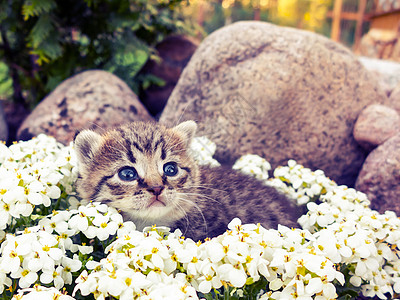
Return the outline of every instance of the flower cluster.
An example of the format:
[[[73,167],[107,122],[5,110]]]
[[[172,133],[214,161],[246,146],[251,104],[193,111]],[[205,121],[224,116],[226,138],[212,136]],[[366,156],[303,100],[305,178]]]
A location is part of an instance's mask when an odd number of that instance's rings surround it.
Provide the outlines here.
[[[271,170],[271,166],[268,161],[261,157],[256,155],[249,154],[241,157],[236,161],[232,168],[238,170],[239,170],[244,173],[252,176],[260,180],[264,181],[268,179],[269,177],[268,171]]]
[[[322,171],[313,172],[291,160],[286,167],[280,167],[275,170],[273,178],[269,183],[297,199],[299,204],[307,203],[307,213],[299,219],[299,224],[306,230],[311,231],[316,239],[316,248],[322,251],[325,256],[341,268],[342,272],[349,274],[349,283],[355,287],[360,288],[364,296],[385,299],[387,295],[393,296],[393,292],[400,293],[399,253],[400,245],[400,220],[392,211],[381,214],[368,208],[370,203],[365,194],[345,186],[338,186],[324,175]],[[317,198],[321,204],[314,203]]]
[[[342,186],[320,197],[323,202],[318,205],[312,202],[308,203],[308,213],[300,218],[299,223],[305,228],[321,236],[326,236],[330,243],[320,244],[327,256],[336,263],[340,264],[349,271],[350,283],[356,287],[361,287],[363,295],[370,297],[377,296],[382,299],[386,299],[385,293],[393,296],[393,288],[396,293],[400,293],[400,286],[395,284],[400,281],[398,269],[399,263],[400,229],[400,220],[392,211],[381,214],[368,208],[369,202],[364,194]]]
[[[319,171],[312,171],[290,160],[287,165],[274,170],[272,179],[267,176],[271,166],[266,160],[254,155],[246,155],[237,161],[234,168],[272,185],[307,208],[307,213],[298,220],[303,229],[290,229],[280,225],[278,229],[266,229],[258,224],[242,224],[237,218],[231,222],[226,233],[202,243],[183,238],[179,229],[171,233],[168,228],[153,227],[139,233],[132,222],[123,222],[122,217],[115,209],[99,203],[80,205],[74,195],[74,183],[77,177],[76,159],[71,146],[65,147],[44,134],[30,141],[18,143],[9,147],[0,144],[0,227],[2,231],[0,249],[0,292],[5,299],[75,299],[58,291],[65,287],[77,299],[82,299],[91,294],[97,299],[112,297],[120,299],[197,299],[202,297],[220,299],[224,293],[236,297],[250,296],[265,299],[329,299],[354,297],[361,292],[365,297],[394,298],[400,291],[400,220],[392,211],[381,214],[369,208],[369,201],[364,194],[344,186],[339,186]],[[198,164],[219,165],[212,157],[217,146],[206,138],[196,138],[191,147]]]
[[[216,144],[211,141],[207,138],[203,136],[204,137],[197,137],[193,138],[190,148],[192,151],[192,155],[199,165],[203,165],[218,166],[220,165],[218,161],[213,158],[213,156],[216,150]]]
[[[64,283],[68,284],[72,284],[72,277],[71,273],[80,270],[82,264],[80,260],[75,257],[71,259],[65,256],[65,249],[61,248],[57,237],[49,233],[38,228],[26,229],[22,234],[16,236],[8,234],[1,247],[1,256],[0,261],[2,278],[5,278],[0,289],[4,290],[4,285],[11,286],[11,278],[17,280],[20,288],[28,288],[38,281],[44,284],[52,283],[58,289],[64,286]]]
[[[61,292],[55,288],[49,288],[37,285],[36,285],[32,288],[27,288],[19,290],[18,294],[15,294],[12,299],[13,300],[35,300],[39,299],[44,300],[75,300],[74,298],[65,294]]]
[[[177,269],[177,262],[171,257],[169,246],[163,238],[163,234],[154,229],[144,233],[133,230],[135,226],[129,225],[118,230],[118,234],[119,238],[109,246],[105,251],[110,253],[99,262],[89,262],[86,267],[91,271],[90,275],[86,270],[77,278],[77,283],[74,294],[79,290],[82,295],[86,296],[92,293],[101,299],[111,295],[120,299],[197,299],[196,290],[188,283],[184,274],[173,274]]]
[[[268,281],[269,296],[273,299],[285,299],[312,296],[318,293],[320,299],[331,299],[337,297],[334,281],[344,284],[344,275],[336,270],[334,265],[315,245],[315,239],[309,232],[297,229],[293,230],[282,226],[277,230],[268,230],[259,225],[249,224],[243,225],[236,218],[228,226],[229,230],[225,234],[203,243],[181,238],[179,231],[165,235],[154,228],[146,233],[125,230],[118,233],[119,238],[108,247],[109,255],[98,263],[87,266],[94,270],[89,274],[85,271],[81,274],[75,289],[80,290],[82,295],[94,294],[101,295],[101,300],[108,296],[132,299],[139,297],[150,300],[152,294],[161,292],[159,287],[164,287],[166,280],[171,287],[162,291],[166,297],[177,299],[198,299],[193,288],[204,294],[208,293],[213,289],[219,289],[224,286],[242,288],[263,278]]]
[[[5,287],[10,287],[13,280],[18,281],[19,288],[27,288],[37,283],[54,285],[55,288],[59,289],[66,285],[71,285],[73,281],[73,273],[81,270],[82,264],[81,258],[93,252],[93,246],[87,246],[83,241],[93,239],[103,241],[114,235],[119,227],[123,228],[122,217],[115,209],[99,203],[91,203],[77,209],[66,211],[55,211],[50,215],[40,219],[37,226],[27,228],[15,235],[7,234],[0,248],[0,292],[3,292]],[[73,243],[78,234],[82,235],[77,243]]]
[[[57,209],[60,205],[60,201],[64,199],[69,195],[73,194],[75,181],[77,176],[76,157],[71,147],[65,147],[54,139],[44,135],[39,135],[38,137],[29,141],[17,143],[8,147],[0,143],[0,230],[4,230],[9,226],[15,226],[16,220],[22,217],[27,217],[34,213],[36,213],[33,208],[42,206],[51,210],[52,207]],[[51,200],[57,200],[55,204]]]

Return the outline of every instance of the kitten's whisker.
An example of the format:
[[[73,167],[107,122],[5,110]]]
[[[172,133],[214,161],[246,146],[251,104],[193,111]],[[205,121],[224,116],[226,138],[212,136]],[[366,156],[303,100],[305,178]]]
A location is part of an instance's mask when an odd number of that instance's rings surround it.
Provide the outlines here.
[[[220,189],[209,187],[202,185],[190,185],[192,186],[188,186],[184,188],[200,188],[205,189],[212,190],[220,192],[228,193],[228,192],[221,189]],[[210,186],[212,186],[211,183]]]
[[[219,204],[221,204],[220,201],[217,200],[208,196],[202,194],[196,193],[179,193],[183,195],[196,196],[202,198],[204,198],[215,202]]]
[[[184,217],[186,221],[185,233],[184,231],[183,235],[185,236],[190,226],[190,224],[187,214],[183,208],[178,204],[180,203],[174,203],[174,205],[178,210],[182,212]]]
[[[186,202],[193,205],[199,212],[202,217],[205,229],[205,233],[207,234],[208,233],[208,229],[207,222],[203,213],[200,207],[194,202],[187,199],[183,197],[179,197],[179,196],[176,198],[182,201]],[[178,193],[181,195],[182,195],[182,193]]]
[[[98,124],[92,121],[88,121],[88,123],[95,127],[97,127],[99,129],[103,132],[107,131],[106,130],[106,129],[102,127]]]
[[[179,150],[175,150],[171,151],[171,154],[179,154],[183,152],[184,152],[188,151],[185,149],[181,149]]]
[[[190,103],[189,101],[186,106],[184,108],[181,114],[174,125],[175,126],[179,124],[180,123],[183,116],[183,115],[188,107]]]

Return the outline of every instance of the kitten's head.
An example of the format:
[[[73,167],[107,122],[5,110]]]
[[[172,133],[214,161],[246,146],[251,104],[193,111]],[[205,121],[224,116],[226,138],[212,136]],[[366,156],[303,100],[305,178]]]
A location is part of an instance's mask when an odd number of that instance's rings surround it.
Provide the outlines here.
[[[193,193],[199,181],[199,172],[198,167],[190,155],[188,148],[197,127],[194,121],[186,121],[173,128],[167,128],[162,125],[154,123],[136,122],[128,124],[112,129],[101,134],[90,130],[84,130],[77,135],[74,142],[74,147],[78,157],[80,174],[77,184],[77,189],[80,195],[84,200],[99,201],[114,207],[121,211],[124,216],[137,222],[139,227],[153,224],[162,225],[167,225],[183,217],[193,204],[188,198],[187,193]]]

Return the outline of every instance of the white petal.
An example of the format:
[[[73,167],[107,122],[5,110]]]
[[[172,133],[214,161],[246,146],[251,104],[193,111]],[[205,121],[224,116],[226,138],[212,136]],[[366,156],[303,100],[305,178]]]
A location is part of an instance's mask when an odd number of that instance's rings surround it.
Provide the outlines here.
[[[43,204],[43,199],[42,194],[36,193],[29,193],[27,198],[29,202],[35,205],[38,205]]]
[[[309,294],[315,294],[320,292],[321,290],[322,292],[322,285],[323,285],[320,278],[318,277],[310,279],[308,284],[305,288],[306,293]]]
[[[206,294],[210,292],[211,288],[212,288],[211,283],[210,281],[204,280],[206,281],[203,281],[199,284],[199,288],[198,288],[200,292]]]
[[[353,286],[357,287],[361,286],[362,281],[361,278],[362,277],[357,276],[353,276],[350,278],[350,282]]]

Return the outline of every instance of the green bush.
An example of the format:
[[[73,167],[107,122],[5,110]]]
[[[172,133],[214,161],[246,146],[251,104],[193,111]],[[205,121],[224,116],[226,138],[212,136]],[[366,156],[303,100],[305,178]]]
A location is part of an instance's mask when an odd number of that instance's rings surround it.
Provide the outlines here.
[[[0,66],[0,82],[8,82],[7,86],[11,89],[10,78],[12,82],[12,100],[32,107],[59,84],[63,80],[78,72],[89,69],[101,69],[109,71],[120,77],[136,92],[141,88],[161,81],[150,74],[145,76],[137,74],[149,58],[158,59],[154,46],[169,34],[193,32],[193,27],[183,16],[180,9],[188,1],[182,0],[15,0],[11,1],[0,0],[0,58],[8,67]],[[0,97],[9,97],[11,93],[0,86]]]

